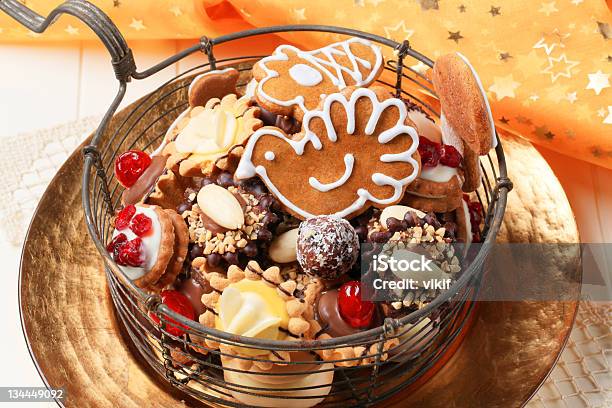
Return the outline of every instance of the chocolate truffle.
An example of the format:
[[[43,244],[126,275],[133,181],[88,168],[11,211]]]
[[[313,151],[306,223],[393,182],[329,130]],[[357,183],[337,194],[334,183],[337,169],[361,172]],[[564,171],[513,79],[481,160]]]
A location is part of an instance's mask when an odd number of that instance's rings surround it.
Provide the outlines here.
[[[358,235],[347,220],[332,216],[317,216],[302,222],[299,227],[297,245],[297,259],[304,272],[325,279],[335,279],[349,271],[357,260],[359,249]]]

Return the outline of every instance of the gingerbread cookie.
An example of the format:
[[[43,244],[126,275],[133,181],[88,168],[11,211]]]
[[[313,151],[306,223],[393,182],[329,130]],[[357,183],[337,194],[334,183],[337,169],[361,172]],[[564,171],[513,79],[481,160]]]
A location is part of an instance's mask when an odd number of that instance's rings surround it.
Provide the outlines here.
[[[249,139],[234,177],[242,180],[258,175],[288,212],[302,219],[317,215],[333,215],[348,218],[358,215],[371,206],[381,207],[397,203],[407,187],[419,174],[418,135],[407,115],[406,107],[402,101],[392,97],[388,90],[380,87],[366,88],[349,87],[342,92],[330,95],[323,100],[319,110],[309,112],[304,116],[303,131],[291,139],[278,128],[265,127],[255,132]]]
[[[176,209],[183,201],[183,194],[187,188],[193,185],[193,179],[189,178],[183,177],[171,170],[168,170],[158,178],[155,188],[149,195],[146,200],[146,204],[156,205],[166,209]]]
[[[264,58],[253,67],[253,76],[258,83],[255,92],[256,99],[261,106],[276,114],[294,117],[301,121],[305,112],[316,109],[321,99],[325,96],[342,90],[348,86],[366,87],[373,83],[383,70],[383,57],[379,47],[364,39],[352,38],[312,51],[303,51],[293,46],[287,45],[280,45],[271,56]]]
[[[441,118],[443,126],[452,129],[475,152],[480,155],[486,155],[490,149],[496,146],[497,141],[492,113],[482,84],[474,69],[467,59],[459,53],[451,53],[437,59],[433,68],[433,85],[440,99],[442,114]]]
[[[165,272],[172,257],[175,239],[173,222],[169,214],[159,207],[139,204],[126,206],[115,218],[115,229],[107,249],[113,258],[127,276],[134,281],[136,285],[142,288],[146,288],[156,283]]]
[[[239,71],[234,68],[225,68],[227,69],[214,70],[204,73],[195,77],[188,88],[188,98],[190,107],[203,106],[211,99],[215,98],[220,99],[229,94],[237,94],[236,85],[240,75]]]
[[[181,272],[187,253],[189,241],[189,233],[187,225],[181,216],[176,211],[168,209],[163,210],[171,219],[175,236],[172,257],[169,262],[166,271],[154,286],[159,290],[161,290],[174,283],[179,273]]]
[[[169,137],[170,142],[163,148],[163,154],[168,155],[167,167],[185,177],[192,177],[199,176],[210,171],[215,160],[226,152],[231,146],[242,143],[252,132],[261,127],[262,123],[258,118],[259,114],[259,108],[251,107],[248,99],[244,98],[239,99],[233,94],[229,94],[220,99],[214,98],[207,101],[205,106],[197,106],[190,109],[176,125]]]

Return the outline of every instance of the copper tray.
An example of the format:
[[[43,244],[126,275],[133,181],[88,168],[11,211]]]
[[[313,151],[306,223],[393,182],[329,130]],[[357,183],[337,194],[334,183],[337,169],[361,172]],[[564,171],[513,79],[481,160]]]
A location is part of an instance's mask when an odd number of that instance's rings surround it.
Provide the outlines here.
[[[61,403],[68,407],[172,407],[184,401],[187,406],[203,405],[167,385],[141,362],[116,321],[101,262],[87,233],[81,206],[81,186],[82,155],[77,150],[61,168],[44,195],[33,219],[24,246],[20,271],[20,307],[24,332],[32,357],[43,380],[50,388],[66,387],[66,398]],[[472,317],[472,323],[462,340],[427,377],[387,402],[383,406],[453,407],[520,407],[530,398],[547,376],[559,355],[570,332],[577,307],[577,302],[492,302],[479,304]],[[509,222],[502,227],[500,240],[571,242],[578,242],[576,226],[564,193],[553,173],[536,150],[529,143],[505,136],[504,145],[515,190],[510,194],[506,219],[536,217],[548,209],[526,208],[520,200],[523,192],[531,192],[535,185],[557,209],[558,222],[537,234],[517,229],[517,223]],[[125,115],[125,110],[116,116]]]

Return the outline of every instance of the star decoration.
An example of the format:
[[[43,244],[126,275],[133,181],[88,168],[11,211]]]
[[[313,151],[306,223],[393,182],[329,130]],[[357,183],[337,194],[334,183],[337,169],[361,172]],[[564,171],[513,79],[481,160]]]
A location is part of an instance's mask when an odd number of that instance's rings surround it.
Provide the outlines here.
[[[140,31],[146,29],[146,27],[143,23],[143,20],[139,20],[134,18],[132,18],[132,21],[129,27],[137,31]]]
[[[603,89],[610,87],[610,83],[609,80],[610,74],[605,74],[599,69],[596,73],[588,74],[589,82],[586,89],[592,89],[596,95],[599,95]]]
[[[571,92],[573,93],[569,93],[566,95],[566,99],[572,104],[578,99],[577,96],[577,92]]]
[[[612,55],[608,55],[607,58],[607,62],[612,62]]]
[[[458,8],[460,13],[465,13],[467,8],[465,5],[461,4]]]
[[[607,112],[606,113],[606,109],[602,108],[601,108],[597,110],[597,114],[599,117],[603,117],[605,116]]]
[[[454,32],[448,31],[449,35],[449,36],[447,39],[455,41],[455,43],[459,44],[459,40],[464,38],[460,33],[460,31]]]
[[[558,12],[558,10],[556,7],[556,3],[557,2],[554,1],[547,3],[541,3],[541,7],[538,11],[542,13],[546,14],[546,16],[550,16],[552,14],[556,12]]]
[[[535,94],[532,94],[529,96],[529,100],[534,102],[540,99],[539,95]]]
[[[577,5],[581,4],[584,0],[571,0],[571,2],[572,4],[577,6]]]
[[[370,19],[369,17],[370,22],[375,23],[379,22],[381,18],[381,16],[379,13],[375,12],[374,12],[370,14]]]
[[[549,130],[545,125],[541,126],[536,126],[534,131],[532,133],[537,137],[541,138],[545,138],[545,134],[550,131]]]
[[[570,34],[566,33],[561,33],[559,29],[555,29],[551,34],[545,33],[544,32],[543,37],[532,47],[535,49],[543,48],[548,56],[550,55],[554,49],[554,48],[558,46],[562,48],[565,48],[564,40],[569,37]]]
[[[120,4],[121,6],[120,0],[113,0],[113,7],[120,7]]]
[[[74,27],[70,25],[68,25],[65,29],[64,31],[70,35],[78,35],[79,33],[79,29]]]
[[[175,5],[169,9],[170,13],[177,17],[181,16],[183,13],[182,9],[179,6]]]
[[[546,139],[551,140],[553,139],[555,135],[550,131],[549,131],[544,134],[544,135]]]
[[[604,124],[612,124],[612,106],[608,106],[608,114],[606,118],[603,121]]]
[[[600,33],[605,40],[608,40],[612,38],[612,29],[610,25],[611,24],[600,22],[598,20],[597,24],[599,33]]]
[[[402,20],[396,24],[398,25],[392,26],[384,26],[384,31],[387,38],[392,39],[399,42],[410,38],[414,34],[414,30],[409,29],[407,28],[404,20]]]
[[[297,21],[302,21],[306,20],[305,11],[307,10],[304,8],[300,8],[302,9],[295,9],[293,10],[295,17]]]
[[[514,80],[512,73],[508,75],[503,77],[494,77],[494,81],[492,85],[487,89],[495,94],[498,101],[506,97],[513,98],[516,96],[515,91],[521,84]]]
[[[560,77],[571,78],[571,69],[578,65],[580,63],[577,61],[571,61],[567,60],[566,54],[564,53],[557,58],[549,56],[548,59],[549,64],[545,69],[541,71],[542,74],[551,74],[551,79],[553,83]],[[563,63],[566,69],[555,72],[553,72],[553,68],[558,65],[563,65],[558,63]]]
[[[505,124],[508,124],[510,120],[511,119],[505,118],[503,115],[500,119],[500,123],[501,122]]]
[[[500,15],[501,15],[501,11],[500,13],[501,7],[499,7],[491,6],[489,12],[492,16],[493,17]]]
[[[438,10],[439,8],[438,0],[419,0],[420,5],[422,10],[428,10],[433,9]]]
[[[505,62],[511,58],[513,58],[513,56],[509,54],[511,53],[505,52],[501,53],[500,52],[499,59]]]

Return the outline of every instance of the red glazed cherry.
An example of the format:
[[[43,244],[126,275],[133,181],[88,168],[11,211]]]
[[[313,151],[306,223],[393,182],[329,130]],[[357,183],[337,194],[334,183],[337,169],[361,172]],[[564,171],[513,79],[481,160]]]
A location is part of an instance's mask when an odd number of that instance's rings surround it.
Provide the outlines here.
[[[142,253],[142,240],[137,237],[123,244],[119,250],[116,262],[120,265],[124,266],[141,267],[144,262],[144,257]]]
[[[193,306],[187,297],[183,294],[174,290],[166,290],[161,292],[162,303],[166,305],[171,310],[191,320],[195,320],[195,312]],[[186,327],[170,317],[166,317],[167,321],[166,326],[166,331],[172,335],[177,336],[181,336],[186,328]],[[155,315],[150,312],[150,316],[155,323],[160,324],[160,319]]]
[[[361,299],[361,290],[359,281],[349,281],[342,285],[338,291],[338,305],[341,316],[348,324],[355,328],[368,328],[371,324],[374,314],[375,306],[373,302],[369,301],[365,301]]]
[[[128,205],[119,212],[115,220],[115,228],[118,230],[122,230],[128,227],[132,218],[136,212],[136,207],[133,205]]]
[[[462,156],[456,148],[450,145],[442,145],[439,150],[440,154],[440,163],[446,166],[455,168],[459,167],[462,160]]]
[[[123,153],[115,160],[115,175],[117,179],[124,187],[128,188],[134,185],[143,172],[148,168],[151,163],[151,158],[147,153],[136,150],[130,150]]]
[[[149,217],[144,214],[138,214],[133,217],[130,223],[130,228],[136,235],[141,237],[146,235],[151,232],[152,226],[152,221]]]
[[[107,250],[115,260],[118,259],[119,250],[120,250],[127,240],[127,236],[125,234],[121,233],[116,236],[112,240],[107,246],[106,248]]]
[[[439,144],[431,141],[425,137],[419,136],[419,142],[418,151],[421,157],[421,162],[424,167],[435,167],[438,163],[440,159]]]

